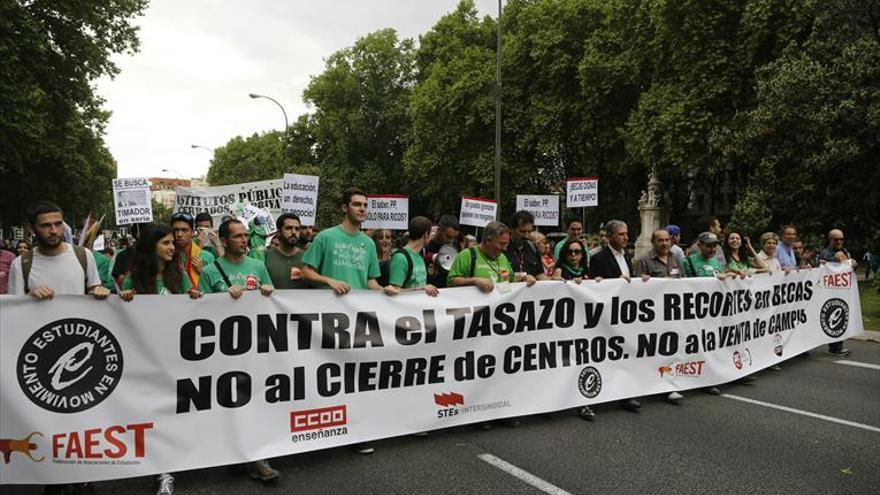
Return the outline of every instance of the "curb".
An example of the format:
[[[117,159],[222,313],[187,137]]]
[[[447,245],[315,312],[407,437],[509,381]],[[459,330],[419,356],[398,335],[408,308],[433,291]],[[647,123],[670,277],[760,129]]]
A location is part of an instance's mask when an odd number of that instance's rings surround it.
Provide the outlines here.
[[[880,343],[880,331],[865,330],[863,335],[856,336],[850,338],[854,340],[865,341],[870,341]]]

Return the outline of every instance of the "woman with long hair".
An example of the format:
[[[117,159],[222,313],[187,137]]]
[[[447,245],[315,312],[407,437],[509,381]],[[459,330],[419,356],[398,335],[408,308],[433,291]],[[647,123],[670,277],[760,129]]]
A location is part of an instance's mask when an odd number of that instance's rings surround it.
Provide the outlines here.
[[[573,280],[578,283],[588,278],[587,251],[583,243],[579,239],[572,240],[566,239],[560,242],[564,243],[561,249],[559,258],[554,275],[554,279]]]
[[[198,297],[188,277],[184,277],[176,260],[173,234],[170,227],[162,225],[151,225],[143,229],[136,245],[133,257],[131,270],[122,283],[122,291],[120,295],[124,300],[129,301],[133,298],[135,293],[146,294],[174,294],[191,293],[194,297]]]
[[[387,229],[376,229],[372,232],[371,236],[376,246],[377,254],[379,262],[390,260],[393,248],[393,235],[391,230]]]
[[[179,263],[175,256],[175,248],[173,234],[170,227],[162,225],[150,225],[142,229],[133,254],[131,271],[123,280],[120,296],[124,301],[132,301],[136,293],[162,295],[188,293],[194,299],[200,296],[199,290],[194,290],[188,277],[184,276]],[[159,487],[156,495],[172,495],[174,491],[174,477],[169,473],[161,473],[158,478]]]
[[[767,271],[767,265],[757,254],[752,246],[748,237],[744,237],[734,231],[730,231],[725,237],[722,247],[727,265],[727,271],[738,275],[743,278],[748,274],[750,269],[755,269],[758,271]]]

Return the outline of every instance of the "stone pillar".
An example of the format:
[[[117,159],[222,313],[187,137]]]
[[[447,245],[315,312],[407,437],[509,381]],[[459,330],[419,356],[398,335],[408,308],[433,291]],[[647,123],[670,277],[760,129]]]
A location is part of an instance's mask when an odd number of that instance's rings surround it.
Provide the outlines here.
[[[662,205],[661,183],[657,177],[656,169],[651,170],[647,187],[647,191],[643,190],[641,197],[638,203],[639,207],[641,224],[640,234],[635,244],[635,257],[638,258],[648,253],[652,249],[651,240],[651,235],[653,231],[666,225],[666,212]]]

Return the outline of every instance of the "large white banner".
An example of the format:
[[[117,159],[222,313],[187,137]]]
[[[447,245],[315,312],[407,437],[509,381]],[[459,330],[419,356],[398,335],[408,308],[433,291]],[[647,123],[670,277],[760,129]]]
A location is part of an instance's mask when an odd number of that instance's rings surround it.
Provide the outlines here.
[[[188,213],[194,216],[202,212],[209,212],[214,219],[215,226],[219,224],[221,217],[230,213],[230,209],[239,203],[249,203],[258,208],[269,210],[276,218],[281,212],[281,203],[283,183],[282,179],[221,186],[207,187],[176,187],[176,194],[175,213],[180,212]]]
[[[559,213],[559,197],[556,195],[517,195],[516,200],[516,207],[517,211],[524,210],[533,214],[535,218],[534,226],[559,226],[560,222]],[[511,226],[511,228],[516,228],[516,226]]]
[[[437,298],[411,292],[391,298],[378,292],[356,292],[340,297],[323,290],[278,291],[269,298],[252,291],[237,301],[222,293],[191,300],[186,296],[136,296],[134,302],[97,301],[84,296],[59,296],[50,301],[0,295],[0,453],[0,483],[55,483],[120,478],[231,464],[506,417],[520,416],[621,399],[714,385],[732,381],[822,344],[857,335],[863,332],[856,282],[849,266],[836,265],[813,270],[724,281],[709,279],[583,282],[541,282],[530,288],[518,283],[487,295],[472,287],[443,290]]]
[[[116,225],[124,225],[149,222],[153,221],[150,185],[148,178],[117,178],[112,181],[116,221]]]

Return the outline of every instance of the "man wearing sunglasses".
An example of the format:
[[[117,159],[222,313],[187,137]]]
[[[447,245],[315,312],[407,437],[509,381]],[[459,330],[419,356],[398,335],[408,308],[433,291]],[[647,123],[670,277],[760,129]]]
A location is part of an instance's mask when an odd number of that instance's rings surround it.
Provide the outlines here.
[[[199,279],[203,271],[204,267],[214,262],[215,258],[210,252],[201,248],[193,242],[194,226],[194,217],[187,213],[176,213],[171,218],[171,227],[174,238],[175,248],[178,253],[180,253],[179,258],[183,274],[189,278],[193,288],[198,286]]]

